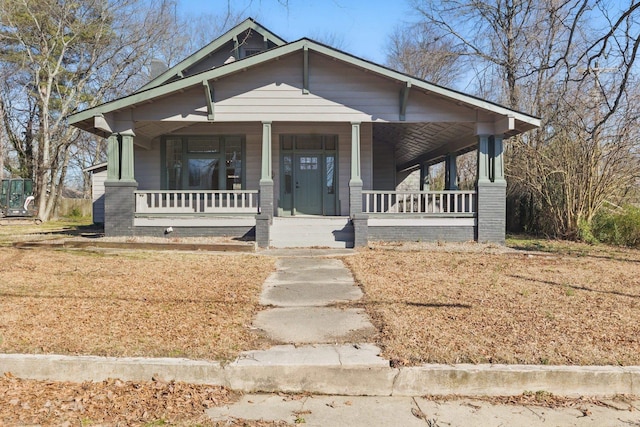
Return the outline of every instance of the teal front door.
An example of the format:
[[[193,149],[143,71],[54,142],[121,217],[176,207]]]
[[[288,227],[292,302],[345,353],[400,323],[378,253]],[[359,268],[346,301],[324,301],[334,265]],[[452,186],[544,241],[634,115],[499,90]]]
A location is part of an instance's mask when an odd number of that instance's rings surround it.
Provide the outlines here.
[[[323,215],[322,189],[323,163],[321,154],[308,154],[296,154],[294,165],[295,170],[294,177],[294,210],[296,214],[319,215]]]

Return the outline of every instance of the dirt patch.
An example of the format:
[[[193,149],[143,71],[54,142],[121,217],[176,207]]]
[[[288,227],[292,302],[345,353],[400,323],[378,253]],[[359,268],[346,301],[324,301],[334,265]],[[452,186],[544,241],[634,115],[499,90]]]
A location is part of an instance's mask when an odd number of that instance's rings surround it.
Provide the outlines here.
[[[245,255],[221,255],[171,252],[117,252],[111,253],[80,251],[23,250],[2,248],[0,254],[0,352],[19,353],[86,354],[108,356],[182,357],[224,360],[233,357],[241,351],[265,347],[265,343],[250,327],[255,314],[260,308],[258,301],[263,282],[275,267],[273,258]]]
[[[500,363],[594,365],[640,365],[640,252],[636,251],[580,245],[534,253],[506,249],[500,253],[478,250],[481,246],[472,245],[473,251],[450,245],[450,250],[398,250],[375,246],[343,260],[352,270],[365,295],[362,301],[379,331],[383,355],[397,365],[429,363]]]

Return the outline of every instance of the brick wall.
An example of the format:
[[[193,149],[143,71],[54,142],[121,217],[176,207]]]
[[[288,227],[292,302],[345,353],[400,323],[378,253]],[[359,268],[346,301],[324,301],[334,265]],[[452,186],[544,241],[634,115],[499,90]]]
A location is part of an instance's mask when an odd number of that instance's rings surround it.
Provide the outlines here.
[[[477,193],[477,214],[478,228],[477,241],[482,243],[489,242],[501,244],[505,244],[506,212],[506,181],[498,181],[494,182],[479,183]]]
[[[473,241],[475,237],[475,226],[413,226],[377,226],[368,228],[368,237],[369,241],[418,241],[433,242],[437,241],[452,242],[460,242]]]

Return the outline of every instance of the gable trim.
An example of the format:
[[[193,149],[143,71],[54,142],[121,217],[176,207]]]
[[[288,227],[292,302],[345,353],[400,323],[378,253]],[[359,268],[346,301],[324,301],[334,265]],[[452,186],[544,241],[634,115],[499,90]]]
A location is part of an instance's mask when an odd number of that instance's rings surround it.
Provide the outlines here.
[[[286,45],[286,41],[264,27],[251,18],[247,18],[246,20],[226,32],[222,35],[211,42],[207,45],[164,72],[140,88],[139,91],[141,91],[164,84],[171,78],[176,76],[182,78],[184,77],[184,71],[198,63],[209,56],[218,49],[231,40],[233,40],[237,59],[238,45],[237,35],[248,30],[255,31],[263,35],[264,42],[266,48],[269,40],[278,46]]]

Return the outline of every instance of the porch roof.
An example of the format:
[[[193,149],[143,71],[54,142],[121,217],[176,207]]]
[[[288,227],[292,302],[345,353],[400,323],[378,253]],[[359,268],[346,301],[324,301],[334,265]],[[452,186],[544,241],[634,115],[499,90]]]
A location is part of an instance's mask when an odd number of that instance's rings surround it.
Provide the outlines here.
[[[210,82],[254,69],[297,53],[311,51],[361,70],[366,73],[371,73],[396,84],[401,88],[399,107],[402,111],[402,94],[407,99],[415,95],[428,96],[436,102],[444,102],[469,111],[473,121],[437,122],[427,120],[406,122],[400,113],[397,120],[377,120],[373,122],[374,137],[394,145],[399,169],[411,168],[420,162],[436,162],[449,152],[463,152],[475,148],[477,134],[502,134],[507,137],[519,134],[540,126],[540,119],[486,100],[437,85],[390,69],[311,40],[305,38],[275,47],[267,51],[199,73],[153,87],[144,88],[130,95],[71,115],[68,119],[70,124],[90,132],[104,136],[117,131],[101,125],[106,123],[104,117],[115,113],[132,112],[127,116],[134,117],[136,107],[197,88],[207,87]],[[176,121],[146,122],[133,119],[136,135],[148,140],[190,125],[197,122]],[[203,97],[205,92],[200,89]]]

